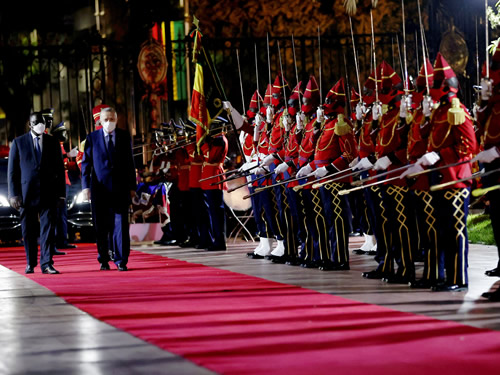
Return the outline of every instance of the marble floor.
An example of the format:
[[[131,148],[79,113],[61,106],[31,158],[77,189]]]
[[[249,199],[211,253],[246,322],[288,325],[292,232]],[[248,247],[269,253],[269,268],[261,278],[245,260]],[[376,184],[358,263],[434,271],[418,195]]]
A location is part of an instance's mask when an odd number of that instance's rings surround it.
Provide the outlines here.
[[[210,374],[211,372],[173,354],[160,349],[96,319],[68,304],[48,290],[23,276],[0,266],[0,374]],[[377,280],[366,280],[361,277],[361,272],[372,269],[375,264],[371,257],[363,255],[351,255],[351,271],[324,272],[312,269],[273,264],[265,260],[249,260],[244,255],[256,245],[251,243],[238,242],[229,246],[226,252],[208,252],[189,248],[167,247],[144,243],[134,245],[137,250],[241,273],[337,295],[357,301],[381,305],[397,310],[427,315],[440,319],[451,320],[477,327],[500,330],[500,303],[490,303],[480,297],[481,293],[499,285],[500,279],[485,276],[484,271],[495,265],[498,257],[496,247],[471,244],[469,262],[470,287],[468,292],[454,293],[435,293],[428,291],[412,290],[403,285],[389,285]],[[354,237],[350,239],[352,248],[359,246],[359,239]]]

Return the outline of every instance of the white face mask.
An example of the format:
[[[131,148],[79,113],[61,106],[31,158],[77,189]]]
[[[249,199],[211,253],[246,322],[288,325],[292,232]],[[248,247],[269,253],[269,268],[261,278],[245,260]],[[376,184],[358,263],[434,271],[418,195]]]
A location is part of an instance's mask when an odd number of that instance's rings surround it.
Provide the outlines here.
[[[103,123],[102,121],[103,128],[105,132],[109,134],[109,133],[113,132],[116,127],[116,122],[112,121],[104,121]]]
[[[45,124],[41,123],[40,123],[33,126],[32,125],[32,129],[36,135],[40,136],[41,135],[44,133],[46,126],[45,128]]]

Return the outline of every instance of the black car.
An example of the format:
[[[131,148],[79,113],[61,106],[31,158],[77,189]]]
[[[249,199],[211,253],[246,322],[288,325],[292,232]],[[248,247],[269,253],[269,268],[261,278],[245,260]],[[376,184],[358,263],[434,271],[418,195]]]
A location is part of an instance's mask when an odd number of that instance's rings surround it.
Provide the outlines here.
[[[8,158],[1,158],[0,161],[0,243],[5,244],[10,244],[10,243],[22,240],[22,236],[20,216],[19,212],[10,206],[8,199],[8,184],[7,180]]]
[[[69,241],[72,242],[76,241],[95,242],[95,234],[93,226],[91,207],[90,202],[83,200],[83,197],[81,183],[81,179],[78,172],[69,173],[71,183],[68,187],[67,192],[67,199],[68,215],[67,220]]]

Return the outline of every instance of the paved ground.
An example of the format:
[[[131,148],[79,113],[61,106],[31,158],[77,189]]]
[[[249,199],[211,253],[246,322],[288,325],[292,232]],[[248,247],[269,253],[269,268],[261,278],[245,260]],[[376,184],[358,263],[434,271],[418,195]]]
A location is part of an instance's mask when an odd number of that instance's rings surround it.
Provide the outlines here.
[[[74,374],[211,374],[208,370],[201,368],[182,358],[159,349],[122,331],[97,320],[66,303],[51,292],[25,277],[0,266],[0,317],[0,374]],[[481,293],[499,284],[499,279],[484,277],[484,271],[497,263],[496,247],[472,245],[469,258],[470,288],[466,293],[435,293],[428,291],[417,291],[401,285],[389,285],[377,280],[367,280],[360,277],[361,272],[372,269],[375,264],[369,256],[351,255],[351,271],[324,272],[274,264],[264,260],[249,260],[244,255],[256,245],[250,243],[238,242],[229,246],[228,251],[207,253],[201,250],[138,244],[133,248],[146,252],[229,270],[289,284],[297,285],[325,293],[330,293],[354,300],[381,305],[398,310],[422,314],[441,319],[452,320],[478,327],[500,330],[500,303],[489,303],[479,297]],[[351,238],[351,244],[354,249],[359,244],[359,239]],[[60,257],[56,261],[63,262],[65,257]]]

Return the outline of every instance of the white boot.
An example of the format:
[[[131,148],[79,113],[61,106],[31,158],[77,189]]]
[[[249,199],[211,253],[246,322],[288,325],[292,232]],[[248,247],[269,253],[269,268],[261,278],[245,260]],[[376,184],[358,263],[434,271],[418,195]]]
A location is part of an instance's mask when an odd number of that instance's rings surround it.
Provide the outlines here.
[[[277,240],[277,245],[275,249],[271,252],[271,255],[278,257],[280,257],[284,255],[285,250],[284,245],[284,241],[282,240]]]
[[[270,254],[272,249],[271,246],[271,239],[269,238],[261,238],[262,243],[262,247],[261,248],[256,254],[262,256],[266,256]]]
[[[253,253],[256,254],[259,252],[263,245],[263,239],[265,238],[259,237],[259,242],[258,246],[254,249]]]
[[[376,245],[376,240],[374,235],[372,235],[364,234],[365,240],[364,244],[360,247],[361,250],[368,251],[374,246]]]

